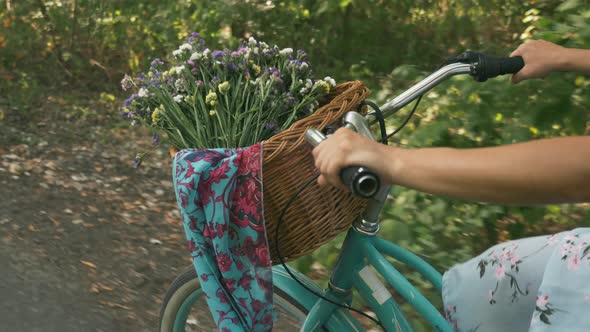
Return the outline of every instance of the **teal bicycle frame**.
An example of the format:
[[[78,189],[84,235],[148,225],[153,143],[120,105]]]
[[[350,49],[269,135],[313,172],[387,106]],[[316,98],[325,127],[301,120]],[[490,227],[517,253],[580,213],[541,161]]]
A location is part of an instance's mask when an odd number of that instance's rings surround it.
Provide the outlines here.
[[[356,289],[377,316],[386,331],[412,331],[412,327],[389,291],[372,268],[376,270],[388,284],[410,303],[436,331],[453,332],[452,328],[439,311],[387,260],[386,255],[416,270],[440,291],[442,290],[442,275],[430,265],[414,254],[377,236],[379,229],[379,215],[392,186],[387,186],[380,189],[374,198],[370,199],[365,210],[349,230],[342,247],[339,258],[323,296],[339,303],[350,305],[352,301],[352,290]],[[316,296],[297,283],[282,266],[274,266],[273,271],[273,282],[276,287],[281,289],[307,308],[309,312],[300,331],[316,331],[323,328],[333,331],[362,331],[360,324],[349,314],[347,310]],[[384,116],[390,115],[450,76],[461,74],[473,74],[473,65],[458,63],[445,66],[429,76],[390,102],[381,107]],[[376,122],[373,112],[364,117],[355,112],[349,112],[344,119],[345,126],[373,139],[368,127]],[[321,292],[318,286],[301,274],[295,272],[298,279],[316,292]],[[311,132],[307,138],[313,145],[319,144],[320,140]]]
[[[442,276],[430,265],[414,254],[374,235],[369,235],[352,228],[348,233],[344,242],[339,260],[330,279],[328,289],[322,294],[333,300],[350,305],[352,298],[352,288],[356,289],[360,295],[369,305],[387,331],[412,331],[412,327],[391,294],[366,262],[373,266],[396,291],[401,295],[438,331],[453,331],[442,315],[384,256],[389,256],[415,269],[440,291],[442,286]],[[346,311],[331,303],[319,298],[296,283],[280,265],[273,269],[274,284],[308,308],[309,312],[301,331],[316,331],[322,327],[339,331],[359,331],[363,330]],[[296,279],[307,279],[299,273]],[[306,280],[306,285],[310,286],[311,281]],[[337,317],[332,317],[335,313],[339,313]],[[318,291],[317,285],[314,290]]]

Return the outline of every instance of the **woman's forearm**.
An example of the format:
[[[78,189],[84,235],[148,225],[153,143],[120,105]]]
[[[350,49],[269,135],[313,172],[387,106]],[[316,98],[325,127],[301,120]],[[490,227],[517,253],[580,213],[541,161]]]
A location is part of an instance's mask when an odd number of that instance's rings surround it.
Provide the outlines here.
[[[562,70],[565,71],[588,73],[590,74],[590,50],[578,49],[565,49],[563,61]]]
[[[419,149],[396,149],[392,154],[391,176],[394,183],[433,194],[460,199],[483,201],[505,204],[543,204],[590,201],[590,137],[566,137],[540,140],[496,147],[472,149],[427,148]]]

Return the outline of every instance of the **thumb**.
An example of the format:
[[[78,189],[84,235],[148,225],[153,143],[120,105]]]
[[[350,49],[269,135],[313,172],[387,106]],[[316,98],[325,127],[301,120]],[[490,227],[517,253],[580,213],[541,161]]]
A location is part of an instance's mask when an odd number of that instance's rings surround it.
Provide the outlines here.
[[[521,70],[514,74],[513,75],[511,79],[514,84],[518,83],[529,78],[529,75],[527,66],[525,65]]]

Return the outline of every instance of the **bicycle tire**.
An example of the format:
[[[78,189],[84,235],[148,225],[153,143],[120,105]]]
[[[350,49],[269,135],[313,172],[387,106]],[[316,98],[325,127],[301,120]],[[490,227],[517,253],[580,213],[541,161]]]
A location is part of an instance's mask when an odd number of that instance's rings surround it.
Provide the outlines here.
[[[198,326],[204,331],[208,331],[217,330],[208,307],[206,305],[197,305],[189,303],[194,300],[191,296],[201,296],[198,300],[205,301],[204,293],[199,294],[200,288],[200,283],[195,270],[193,266],[189,266],[185,271],[174,280],[168,289],[164,297],[160,312],[159,327],[159,332],[177,332],[178,328],[174,330],[175,325],[182,324],[186,327],[186,321],[182,322],[185,313],[180,310],[186,310],[186,306],[190,305],[191,310],[198,310],[198,316],[206,321],[197,321]],[[300,303],[280,289],[274,287],[274,296],[275,310],[279,310],[279,318],[273,330],[282,331],[298,331],[309,311]],[[290,317],[285,317],[286,312],[291,313]],[[292,326],[298,321],[300,323],[296,326]],[[180,331],[184,332],[185,328]]]

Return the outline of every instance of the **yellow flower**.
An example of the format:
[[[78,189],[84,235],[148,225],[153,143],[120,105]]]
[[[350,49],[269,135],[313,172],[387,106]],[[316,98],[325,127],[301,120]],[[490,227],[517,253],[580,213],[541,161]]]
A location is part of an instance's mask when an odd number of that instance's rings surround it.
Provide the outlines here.
[[[217,97],[216,93],[212,90],[210,90],[208,94],[206,96],[206,104],[207,104],[213,107],[215,106],[217,101]]]
[[[153,111],[153,112],[151,116],[152,122],[155,125],[157,125],[160,118],[160,113],[163,112],[164,108],[162,104]]]
[[[229,90],[230,88],[230,83],[228,81],[224,81],[224,82],[218,85],[218,88],[221,94],[225,95]]]
[[[0,111],[0,120],[1,122],[4,118],[4,114],[3,111]]]
[[[252,67],[252,68],[254,71],[254,75],[256,76],[260,74],[261,70],[260,66],[259,66],[255,64]]]
[[[330,91],[330,84],[324,81],[321,83],[320,84],[320,88],[323,90],[324,94],[328,94]]]
[[[210,110],[209,113],[210,116],[215,116],[216,114],[216,110]]]

